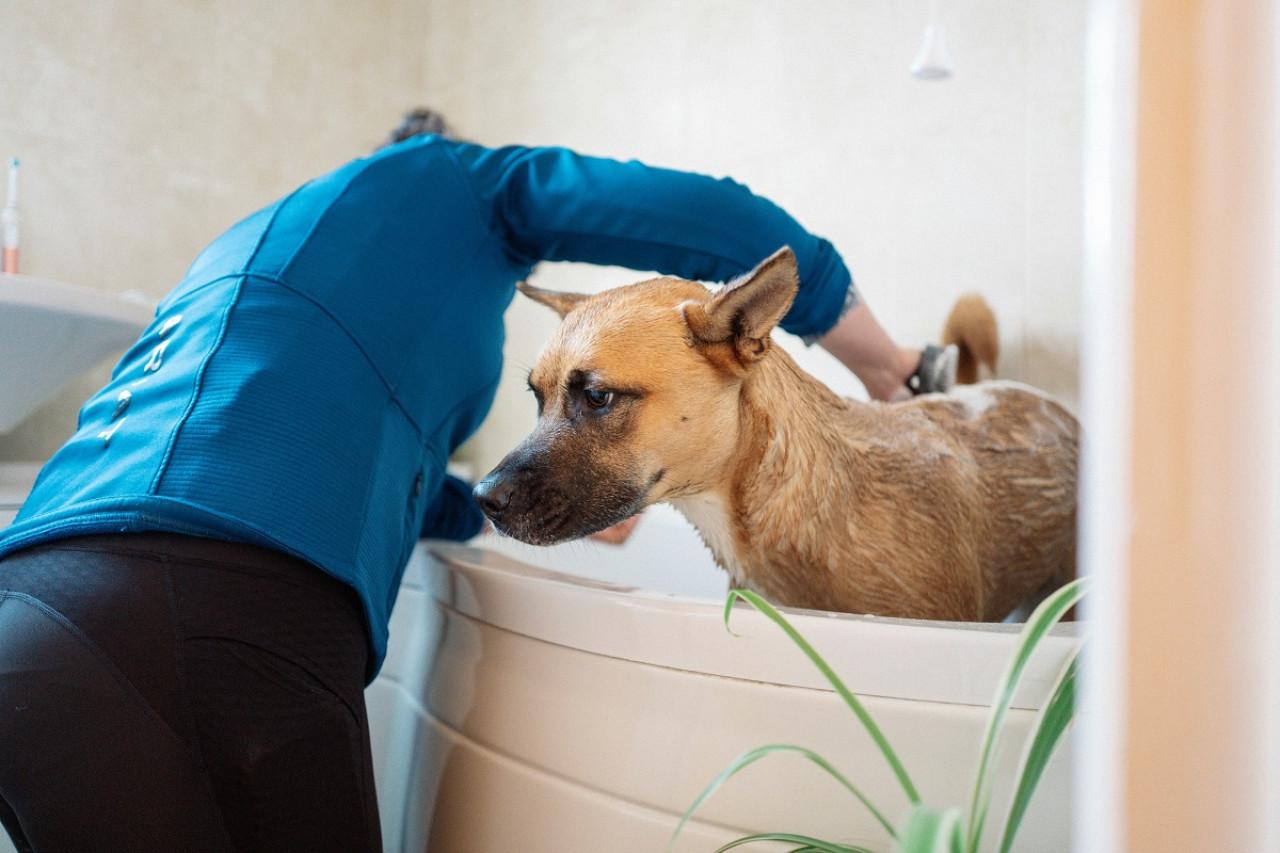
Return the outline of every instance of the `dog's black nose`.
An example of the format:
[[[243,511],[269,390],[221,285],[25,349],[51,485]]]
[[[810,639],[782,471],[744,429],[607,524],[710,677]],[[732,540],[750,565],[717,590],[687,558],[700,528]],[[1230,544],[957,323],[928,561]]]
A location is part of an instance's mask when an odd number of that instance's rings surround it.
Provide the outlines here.
[[[514,489],[510,479],[492,473],[479,482],[473,490],[473,497],[486,515],[491,519],[498,519],[509,506]]]

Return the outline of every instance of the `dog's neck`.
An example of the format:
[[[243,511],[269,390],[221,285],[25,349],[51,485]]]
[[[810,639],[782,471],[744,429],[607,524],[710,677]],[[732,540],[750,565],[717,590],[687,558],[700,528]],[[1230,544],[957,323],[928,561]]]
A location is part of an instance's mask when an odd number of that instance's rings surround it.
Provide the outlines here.
[[[858,465],[857,453],[849,446],[850,420],[874,420],[877,406],[843,398],[800,368],[788,354],[775,346],[743,382],[739,398],[739,441],[734,456],[738,463],[726,472],[726,477],[707,491],[671,501],[696,528],[737,587],[746,585],[749,577],[756,589],[771,578],[785,584],[787,572],[776,567],[766,572],[756,567],[762,553],[804,554],[807,565],[826,549],[814,531],[827,529],[817,516],[842,514],[847,508],[833,505],[822,473],[832,464]],[[760,541],[781,536],[787,540],[781,550],[776,542],[765,545]]]

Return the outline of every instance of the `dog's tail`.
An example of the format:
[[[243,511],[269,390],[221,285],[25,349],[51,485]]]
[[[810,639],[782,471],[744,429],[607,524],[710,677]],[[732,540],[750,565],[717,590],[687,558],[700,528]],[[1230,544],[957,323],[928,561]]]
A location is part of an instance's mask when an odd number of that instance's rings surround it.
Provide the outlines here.
[[[956,381],[962,384],[970,384],[994,375],[1000,348],[997,323],[993,311],[982,296],[971,293],[960,297],[954,306],[945,324],[942,336],[942,345],[956,344],[959,350]]]

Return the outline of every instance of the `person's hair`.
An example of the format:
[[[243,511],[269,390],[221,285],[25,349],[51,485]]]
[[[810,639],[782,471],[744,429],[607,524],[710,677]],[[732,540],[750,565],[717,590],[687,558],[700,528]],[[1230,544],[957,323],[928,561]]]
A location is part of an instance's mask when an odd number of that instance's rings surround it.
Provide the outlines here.
[[[405,114],[400,124],[390,132],[384,146],[392,145],[421,134],[433,134],[452,139],[459,139],[453,129],[440,113],[425,107],[419,107],[411,110]]]

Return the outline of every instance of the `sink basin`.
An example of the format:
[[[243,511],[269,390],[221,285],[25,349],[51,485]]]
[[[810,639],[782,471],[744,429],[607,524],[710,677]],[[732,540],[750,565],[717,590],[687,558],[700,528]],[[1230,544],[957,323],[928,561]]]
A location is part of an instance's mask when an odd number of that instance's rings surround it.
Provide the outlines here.
[[[145,297],[116,294],[23,275],[0,275],[0,435],[11,431],[30,414],[78,376],[107,359],[119,355],[132,344],[154,316],[155,303]]]

